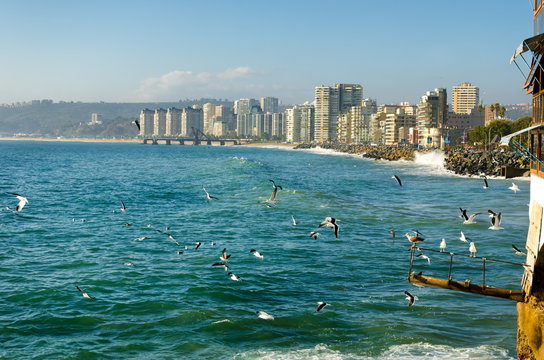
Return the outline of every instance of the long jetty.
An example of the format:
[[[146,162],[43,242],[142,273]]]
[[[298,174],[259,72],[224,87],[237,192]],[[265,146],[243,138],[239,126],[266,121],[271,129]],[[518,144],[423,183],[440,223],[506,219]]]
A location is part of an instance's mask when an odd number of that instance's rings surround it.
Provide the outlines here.
[[[170,145],[173,143],[179,143],[179,145],[185,145],[189,144],[196,145],[217,145],[221,146],[228,145],[237,145],[241,144],[240,140],[236,139],[210,139],[188,138],[174,138],[164,137],[160,138],[152,137],[142,138],[142,144],[151,144],[155,145],[162,144]]]

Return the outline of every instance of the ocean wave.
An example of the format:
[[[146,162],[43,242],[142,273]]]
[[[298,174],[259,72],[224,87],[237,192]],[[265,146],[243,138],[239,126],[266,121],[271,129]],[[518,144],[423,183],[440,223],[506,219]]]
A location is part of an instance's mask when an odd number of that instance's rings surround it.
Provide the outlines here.
[[[346,359],[361,360],[395,360],[399,359],[412,360],[439,359],[443,360],[474,359],[484,359],[488,360],[499,359],[515,359],[514,357],[510,357],[505,349],[489,345],[484,345],[472,348],[457,348],[445,345],[436,345],[424,343],[393,345],[381,354],[376,356],[371,356],[352,354],[347,354],[331,349],[326,344],[321,344],[317,345],[313,348],[308,349],[290,350],[285,352],[260,350],[247,352],[235,355],[233,359],[254,359],[281,360],[285,359],[294,360],[342,360]]]

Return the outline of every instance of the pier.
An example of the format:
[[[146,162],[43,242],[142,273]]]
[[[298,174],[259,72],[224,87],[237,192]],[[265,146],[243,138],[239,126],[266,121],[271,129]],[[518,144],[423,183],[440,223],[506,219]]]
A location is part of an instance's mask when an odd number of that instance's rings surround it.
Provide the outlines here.
[[[207,145],[216,146],[235,145],[239,145],[241,142],[237,139],[205,139],[185,137],[183,139],[182,137],[174,138],[164,137],[160,138],[151,137],[147,138],[142,138],[142,144],[151,144],[156,145],[161,144],[172,145],[170,144],[189,145]]]

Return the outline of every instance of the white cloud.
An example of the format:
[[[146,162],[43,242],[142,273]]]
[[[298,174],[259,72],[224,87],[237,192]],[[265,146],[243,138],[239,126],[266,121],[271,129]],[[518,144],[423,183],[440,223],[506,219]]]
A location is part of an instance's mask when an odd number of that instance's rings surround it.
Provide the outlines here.
[[[253,80],[258,73],[249,67],[238,67],[233,69],[228,69],[219,73],[207,72],[194,73],[191,71],[179,70],[175,70],[158,77],[144,79],[136,91],[136,97],[141,100],[150,101],[170,101],[174,99],[187,98],[210,97],[215,97],[232,98],[233,93],[237,93],[245,89],[249,91],[257,85],[247,82]]]

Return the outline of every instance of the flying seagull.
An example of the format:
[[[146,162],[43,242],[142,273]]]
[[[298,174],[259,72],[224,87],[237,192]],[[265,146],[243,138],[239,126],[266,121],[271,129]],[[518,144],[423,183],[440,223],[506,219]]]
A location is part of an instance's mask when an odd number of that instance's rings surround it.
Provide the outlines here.
[[[16,207],[16,211],[20,212],[23,208],[28,202],[27,198],[20,195],[16,193],[6,192],[6,194],[12,195],[16,197],[19,201],[19,202]]]
[[[229,272],[228,275],[229,276],[231,280],[236,281],[241,281],[241,278],[240,277],[236,275],[231,272]]]
[[[319,312],[326,306],[331,305],[325,302],[321,302],[321,301],[317,303],[318,305],[317,310],[315,311]]]
[[[317,238],[319,235],[319,233],[314,231],[312,231],[309,236],[315,238],[313,239],[317,239]]]
[[[463,224],[472,224],[474,223],[474,219],[476,216],[482,214],[480,213],[475,213],[469,216],[467,216],[466,209],[459,208],[461,212],[461,214],[460,216],[463,220]]]
[[[202,187],[206,194],[208,200],[219,200],[218,198],[209,194],[205,188],[203,184],[202,183]]]
[[[400,179],[397,175],[393,175],[392,178],[396,180],[400,187],[401,185],[402,187],[402,183]]]
[[[317,227],[322,227],[324,226],[329,227],[334,229],[335,237],[338,238],[339,227],[336,223],[337,221],[341,221],[331,217],[326,217],[325,220]]]
[[[269,204],[276,204],[275,198],[277,193],[278,189],[282,190],[282,188],[280,185],[276,185],[274,181],[270,179],[269,181],[272,182],[274,189],[269,199],[265,201],[261,202],[263,203],[267,203],[267,207],[268,205]]]
[[[293,226],[297,226],[296,225],[301,223],[302,222],[297,222],[292,214],[292,222]]]
[[[231,255],[229,254],[227,255],[226,249],[225,247],[222,251],[222,255],[218,258],[224,262],[228,262],[228,258],[229,259]]]
[[[504,230],[502,229],[504,228],[500,227],[501,219],[501,214],[499,211],[499,213],[494,215],[491,219],[491,226],[487,228],[489,229],[492,230]]]
[[[490,218],[491,218],[497,215],[495,212],[489,209],[488,212]]]
[[[256,250],[255,249],[251,249],[250,252],[253,253],[254,256],[258,258],[262,259],[265,257]]]
[[[124,212],[126,209],[126,207],[123,201],[121,200],[120,199],[121,205],[122,205],[120,210]]]
[[[407,291],[404,291],[404,292],[406,296],[406,300],[410,301],[409,302],[408,305],[411,306],[413,305],[416,299],[416,297],[411,294]]]
[[[475,257],[475,252],[476,254],[477,250],[475,246],[474,242],[470,242],[469,251],[471,253],[471,257]]]
[[[518,184],[512,183],[512,186],[507,189],[509,189],[515,192],[513,193],[516,194],[518,190],[519,191],[520,191],[519,187],[516,185]]]
[[[228,270],[228,266],[225,263],[221,262],[217,262],[211,265],[214,266],[223,266],[223,267],[226,272]]]
[[[196,245],[195,250],[194,248],[195,251],[199,249],[198,248],[203,244],[201,242],[197,242]]]
[[[256,314],[257,312],[259,318],[267,320],[274,320],[274,317],[263,311],[256,311]]]
[[[94,299],[94,297],[89,295],[83,290],[78,286],[75,287],[81,292],[83,297],[91,299]]]
[[[446,242],[445,238],[442,238],[440,245],[440,252],[444,252],[446,248]]]
[[[521,256],[526,255],[526,253],[521,251],[522,250],[519,250],[516,246],[512,244],[512,248],[515,252],[516,255],[520,255]]]
[[[406,233],[405,235],[408,239],[409,241],[413,243],[413,246],[415,246],[415,244],[419,242],[424,241],[424,238],[420,237],[418,232],[416,230],[415,235],[410,235],[412,234]]]
[[[137,120],[137,119],[132,122],[137,126],[139,131],[141,130],[141,128],[139,120]]]
[[[483,187],[484,189],[488,189],[489,187],[487,180],[487,177],[484,175],[479,176],[482,178],[483,178],[484,182],[484,186]]]
[[[463,242],[469,242],[467,241],[471,239],[467,238],[463,232],[464,231],[461,231],[461,235],[459,239]]]
[[[419,254],[415,257],[421,257],[419,258],[425,259],[427,260],[429,265],[430,265],[430,258],[426,255],[422,253]]]
[[[179,246],[180,246],[179,242],[169,233],[165,232],[161,230],[157,229],[156,231],[162,234],[166,235],[172,240]]]

